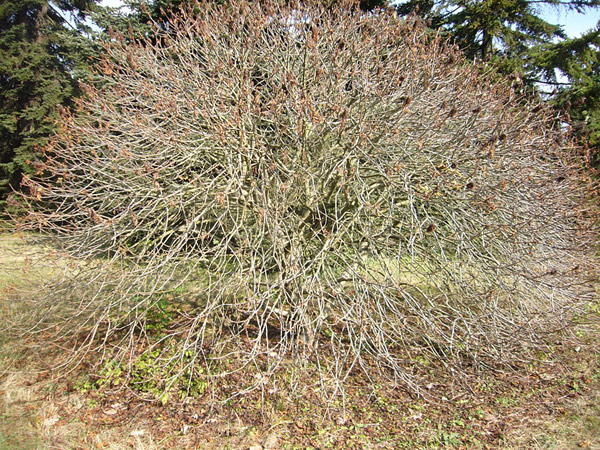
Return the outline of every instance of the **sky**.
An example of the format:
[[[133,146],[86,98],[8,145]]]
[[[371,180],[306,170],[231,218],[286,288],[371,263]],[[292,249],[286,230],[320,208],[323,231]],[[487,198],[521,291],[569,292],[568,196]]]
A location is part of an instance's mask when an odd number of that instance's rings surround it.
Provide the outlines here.
[[[600,9],[590,9],[582,14],[566,11],[564,9],[558,10],[546,7],[543,11],[541,15],[545,20],[551,23],[563,25],[564,29],[568,36],[573,37],[578,37],[583,33],[595,27],[598,21],[600,21]],[[122,0],[104,0],[100,3],[104,6],[118,6],[122,4]]]
[[[555,24],[561,24],[566,33],[569,37],[577,37],[595,27],[600,19],[600,9],[596,8],[587,10],[585,13],[581,14],[572,11],[558,10],[549,8],[545,8],[541,15],[546,21]]]
[[[100,2],[102,6],[107,6],[114,7],[118,6],[123,2],[120,0],[104,0]]]

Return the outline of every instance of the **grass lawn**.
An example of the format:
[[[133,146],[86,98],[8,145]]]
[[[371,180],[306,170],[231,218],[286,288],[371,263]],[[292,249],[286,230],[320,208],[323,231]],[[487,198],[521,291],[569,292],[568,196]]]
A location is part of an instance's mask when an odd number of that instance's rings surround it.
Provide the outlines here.
[[[597,320],[578,329],[577,338],[557,342],[553,355],[544,355],[545,361],[527,365],[517,370],[455,375],[434,361],[422,360],[415,369],[415,376],[429,380],[425,387],[437,400],[429,401],[375,376],[369,381],[358,371],[350,374],[345,395],[328,400],[318,388],[309,368],[294,391],[288,387],[297,380],[288,376],[294,371],[292,359],[275,389],[249,392],[224,403],[211,402],[211,394],[225,388],[234,389],[248,375],[242,371],[223,379],[222,384],[184,400],[146,401],[113,373],[92,371],[94,355],[67,374],[47,370],[58,357],[59,347],[45,348],[42,336],[30,342],[17,341],[1,334],[12,321],[22,299],[19,288],[34,285],[50,275],[30,268],[34,249],[17,235],[6,232],[0,235],[0,404],[0,449],[161,449],[165,448],[248,449],[308,449],[312,448],[417,449],[467,448],[542,449],[600,448],[600,350]],[[596,319],[598,312],[591,312],[589,317]]]

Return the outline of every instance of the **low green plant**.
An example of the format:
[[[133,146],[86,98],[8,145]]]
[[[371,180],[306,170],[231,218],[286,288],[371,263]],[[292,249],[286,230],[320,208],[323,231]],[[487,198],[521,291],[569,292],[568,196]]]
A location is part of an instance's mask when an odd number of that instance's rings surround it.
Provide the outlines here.
[[[464,445],[463,441],[458,433],[445,431],[441,430],[437,437],[437,441],[443,445],[447,447],[453,447],[458,448]]]

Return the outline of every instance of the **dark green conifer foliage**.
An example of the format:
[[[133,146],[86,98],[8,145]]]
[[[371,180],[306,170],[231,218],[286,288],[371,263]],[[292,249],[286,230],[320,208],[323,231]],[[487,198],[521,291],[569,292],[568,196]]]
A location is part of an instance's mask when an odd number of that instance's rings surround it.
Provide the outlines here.
[[[77,91],[77,76],[85,62],[79,57],[82,43],[78,38],[83,30],[82,21],[95,0],[61,0],[50,3],[46,0],[4,0],[0,8],[0,201],[4,199],[13,187],[18,189],[22,173],[35,171],[36,161],[41,157],[40,150],[57,125],[58,105],[69,106]]]

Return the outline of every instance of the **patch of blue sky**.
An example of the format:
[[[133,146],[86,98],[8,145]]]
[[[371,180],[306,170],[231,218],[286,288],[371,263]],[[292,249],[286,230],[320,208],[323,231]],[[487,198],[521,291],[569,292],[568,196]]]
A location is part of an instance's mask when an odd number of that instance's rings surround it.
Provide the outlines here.
[[[559,8],[546,6],[539,8],[540,16],[549,23],[560,24],[565,32],[569,37],[579,37],[583,34],[595,28],[600,20],[600,8],[590,8],[581,13],[572,10],[570,11],[563,8]]]

